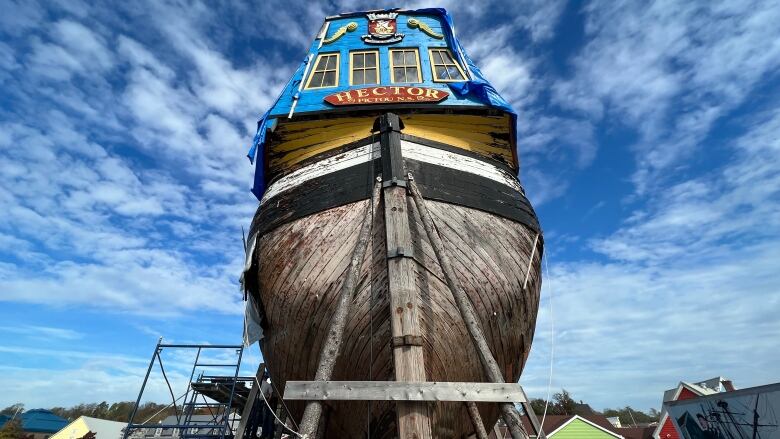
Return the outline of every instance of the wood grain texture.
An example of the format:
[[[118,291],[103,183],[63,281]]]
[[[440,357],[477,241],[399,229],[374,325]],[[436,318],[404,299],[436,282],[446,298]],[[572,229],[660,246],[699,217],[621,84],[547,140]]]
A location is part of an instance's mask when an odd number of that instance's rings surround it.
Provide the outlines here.
[[[525,396],[519,384],[515,383],[422,382],[400,381],[391,382],[363,381],[288,381],[284,390],[285,399],[292,400],[340,400],[363,401],[431,401],[516,402],[520,403],[526,401]]]
[[[271,136],[267,147],[268,151],[269,177],[273,178],[293,171],[310,159],[320,157],[332,150],[339,150],[346,144],[371,137],[371,130],[377,115],[357,116],[294,121],[281,121]],[[479,154],[484,157],[498,160],[516,168],[510,141],[511,122],[509,116],[422,114],[401,114],[405,127],[403,132],[408,135],[429,139]]]
[[[412,258],[400,256],[387,259],[388,281],[388,290],[391,315],[391,337],[418,337],[422,336],[419,293],[415,287],[416,271],[416,264]],[[384,207],[387,255],[391,255],[399,249],[411,249],[412,245],[408,202],[405,189],[396,185],[384,189],[383,203]],[[403,438],[412,437],[422,439],[431,438],[430,415],[428,406],[424,403],[414,402],[399,402],[396,407],[399,436]],[[396,381],[426,381],[424,350],[423,346],[411,345],[399,345],[393,347],[395,377]]]
[[[317,366],[317,359],[358,234],[368,199],[324,211],[284,224],[259,238],[257,252],[259,296],[269,319],[262,350],[271,375],[281,390],[287,381],[311,381]],[[517,382],[531,346],[541,286],[540,268],[543,240],[538,241],[526,290],[522,286],[536,232],[517,222],[479,210],[428,200],[427,205],[447,248],[453,250],[450,255],[455,273],[474,306],[491,350],[507,382]],[[430,381],[484,382],[485,378],[476,352],[445,282],[414,205],[407,201],[415,268],[414,287],[420,296],[419,311],[426,379]],[[388,287],[384,217],[381,206],[373,216],[373,237],[358,279],[356,295],[345,328],[342,354],[335,365],[333,381],[395,381],[391,339],[391,311]],[[346,402],[327,402],[326,438],[363,438],[369,431],[374,438],[393,438],[396,434],[396,415],[394,404],[379,401],[370,403]],[[431,405],[433,438],[459,438],[472,433],[474,429],[466,405],[456,402],[440,402]],[[499,415],[496,404],[478,402],[477,406],[486,425],[493,425]],[[303,412],[303,403],[290,401],[289,408],[298,420]]]

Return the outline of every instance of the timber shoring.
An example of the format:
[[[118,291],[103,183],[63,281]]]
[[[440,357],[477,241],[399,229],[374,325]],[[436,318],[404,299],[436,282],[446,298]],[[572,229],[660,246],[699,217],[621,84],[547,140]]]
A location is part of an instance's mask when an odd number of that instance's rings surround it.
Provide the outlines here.
[[[471,401],[466,402],[470,416],[475,428],[477,439],[489,439],[486,431],[480,414],[475,402]]]
[[[383,197],[386,239],[388,286],[391,314],[391,331],[393,339],[393,356],[395,376],[396,381],[427,381],[420,320],[420,294],[415,284],[416,274],[416,262],[409,257],[413,244],[410,226],[410,215],[409,202],[405,187],[405,178],[400,138],[400,129],[404,126],[396,114],[387,113],[378,118],[375,128],[379,128],[382,159]],[[396,406],[398,438],[432,439],[431,419],[427,402],[398,402]]]
[[[522,403],[527,402],[521,387],[518,383],[444,382],[378,381],[287,381],[284,394],[286,400],[383,401],[418,401],[439,402],[446,401],[469,402],[509,402]]]
[[[492,382],[506,382],[499,366],[491,352],[473,306],[468,297],[460,288],[449,257],[445,251],[444,246],[423,199],[413,179],[409,178],[407,183],[418,211],[423,222],[424,228],[439,262],[447,284],[455,299],[464,322],[475,345],[486,375]],[[513,403],[500,403],[502,416],[508,427],[513,439],[526,439],[528,436],[522,425],[520,415]]]
[[[320,354],[318,367],[315,376],[315,381],[326,381],[331,379],[336,362],[340,354],[344,331],[356,288],[358,275],[366,252],[373,222],[373,202],[368,202],[359,237],[353,252],[346,278],[342,287],[337,307],[329,325],[327,338]],[[313,438],[320,424],[320,418],[322,414],[322,401],[309,401],[306,406],[301,423],[301,434],[307,438]],[[374,186],[374,199],[378,199],[381,183],[377,182]]]

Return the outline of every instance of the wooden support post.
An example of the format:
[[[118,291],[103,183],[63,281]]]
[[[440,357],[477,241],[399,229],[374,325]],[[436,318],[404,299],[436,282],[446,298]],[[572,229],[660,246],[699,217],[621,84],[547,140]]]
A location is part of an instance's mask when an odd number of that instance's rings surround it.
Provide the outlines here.
[[[413,179],[411,177],[408,182],[414,201],[423,223],[424,228],[443,272],[446,282],[454,297],[462,317],[475,346],[487,378],[493,382],[506,382],[497,362],[491,352],[474,308],[469,298],[459,285],[449,257],[445,250],[444,245],[437,231],[423,199]],[[508,427],[513,439],[524,439],[528,437],[523,428],[518,410],[513,403],[500,403],[502,416]]]
[[[256,373],[255,380],[252,385],[252,387],[248,396],[243,410],[241,414],[241,417],[238,428],[234,434],[235,439],[243,439],[244,435],[244,431],[248,422],[258,396],[263,379],[263,375],[265,370],[265,363],[260,363]]]
[[[502,433],[499,424],[499,422],[497,421],[494,426],[493,431],[494,434],[496,439],[502,439]]]
[[[473,424],[474,424],[476,435],[478,439],[489,439],[486,431],[480,414],[475,402],[469,401],[465,404],[467,404],[468,410]]]
[[[282,404],[277,403],[276,414],[276,419],[274,421],[276,425],[274,432],[274,439],[280,439],[285,432],[286,428],[286,421],[289,415],[286,410],[282,410]],[[279,396],[278,401],[280,402],[282,401],[281,396]],[[284,421],[279,423],[279,420]]]
[[[315,374],[315,381],[330,381],[337,359],[340,354],[344,331],[351,306],[357,286],[358,277],[370,238],[373,221],[372,215],[374,200],[378,199],[380,186],[378,181],[374,186],[372,197],[367,205],[363,221],[344,282],[341,289],[336,309],[329,324],[328,333],[320,354],[318,368]],[[314,438],[322,413],[322,401],[309,401],[306,406],[300,427],[304,438]]]
[[[543,431],[540,422],[536,416],[530,403],[524,391],[521,386],[520,390],[523,396],[523,400],[520,404],[525,412],[525,416],[527,417],[535,435],[536,435],[537,439],[546,439],[546,435]]]
[[[422,340],[419,318],[419,296],[416,286],[416,268],[414,260],[410,258],[413,245],[410,228],[410,222],[406,189],[406,180],[403,168],[400,139],[401,122],[397,115],[388,112],[379,118],[380,139],[383,169],[383,195],[387,250],[388,286],[391,314],[392,348],[396,381],[426,381]],[[430,439],[432,435],[428,405],[424,402],[398,402],[396,407],[398,434],[399,439]]]

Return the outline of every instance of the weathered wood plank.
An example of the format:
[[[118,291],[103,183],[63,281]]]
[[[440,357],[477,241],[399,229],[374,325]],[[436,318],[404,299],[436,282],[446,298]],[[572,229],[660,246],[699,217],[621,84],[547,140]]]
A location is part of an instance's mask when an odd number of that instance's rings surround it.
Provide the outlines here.
[[[269,146],[270,174],[274,175],[280,172],[285,173],[302,161],[318,156],[343,145],[369,136],[375,116],[336,118],[281,123],[275,132]],[[404,133],[444,143],[488,157],[502,156],[506,163],[514,163],[511,146],[508,139],[510,124],[509,116],[487,117],[483,115],[408,114],[403,116],[405,127]]]
[[[258,256],[261,297],[268,312],[269,324],[264,345],[272,376],[281,390],[286,380],[312,380],[316,366],[316,356],[320,351],[350,259],[348,250],[354,248],[367,200],[319,213],[284,225],[260,239]],[[426,199],[439,232],[452,256],[455,271],[477,310],[491,347],[508,381],[513,382],[518,379],[531,342],[539,296],[542,239],[533,258],[531,274],[525,292],[522,287],[536,233],[521,224],[486,212]],[[424,340],[426,379],[433,381],[477,382],[485,379],[479,361],[420,220],[411,202],[411,226],[417,277],[415,289],[420,292],[420,317],[423,334],[437,334]],[[392,314],[389,303],[384,215],[377,209],[373,249],[363,267],[360,288],[347,323],[344,350],[334,372],[333,380],[395,380],[390,330]],[[396,438],[396,401],[373,401],[362,404],[370,408],[371,424],[355,421],[356,416],[364,416],[353,401],[328,401],[333,410],[328,421],[326,437],[365,437],[370,429],[372,438],[391,439]],[[473,426],[464,402],[429,403],[434,437],[473,434]],[[492,426],[498,415],[497,403],[479,403],[479,409],[486,426]],[[287,402],[294,419],[299,421],[306,401]]]
[[[477,435],[477,439],[489,439],[486,431],[480,414],[476,404],[474,401],[467,401],[466,404],[473,424]]]
[[[420,401],[489,402],[525,402],[526,398],[520,385],[516,383],[491,383],[384,381],[287,381],[283,398],[291,400],[321,400],[378,401]]]
[[[410,228],[408,202],[405,188],[397,186],[385,187],[383,195],[386,236],[386,249],[391,318],[391,333],[393,338],[408,339],[422,339],[419,304],[419,294],[416,288],[416,264],[412,259],[405,257],[389,257],[400,251],[407,252],[413,245]],[[386,114],[380,118],[383,178],[385,182],[401,180],[405,179],[400,139],[400,121],[396,115]],[[425,439],[432,438],[429,409],[426,404],[409,402],[397,404],[398,437],[403,438],[413,438]],[[423,347],[420,343],[415,345],[393,345],[393,352],[395,376],[396,381],[427,381]]]
[[[255,376],[255,380],[252,385],[248,398],[241,414],[241,417],[238,428],[233,436],[239,439],[243,439],[245,429],[251,413],[259,391],[265,370],[265,363],[260,363]]]

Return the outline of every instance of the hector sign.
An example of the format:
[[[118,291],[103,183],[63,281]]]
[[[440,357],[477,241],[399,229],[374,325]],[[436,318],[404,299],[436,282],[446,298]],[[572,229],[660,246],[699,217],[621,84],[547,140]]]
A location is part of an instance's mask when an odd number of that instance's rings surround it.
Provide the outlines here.
[[[338,106],[345,105],[356,105],[398,103],[439,102],[446,98],[449,94],[448,92],[436,89],[421,87],[391,86],[379,86],[373,87],[349,90],[329,95],[324,98],[325,102]]]

